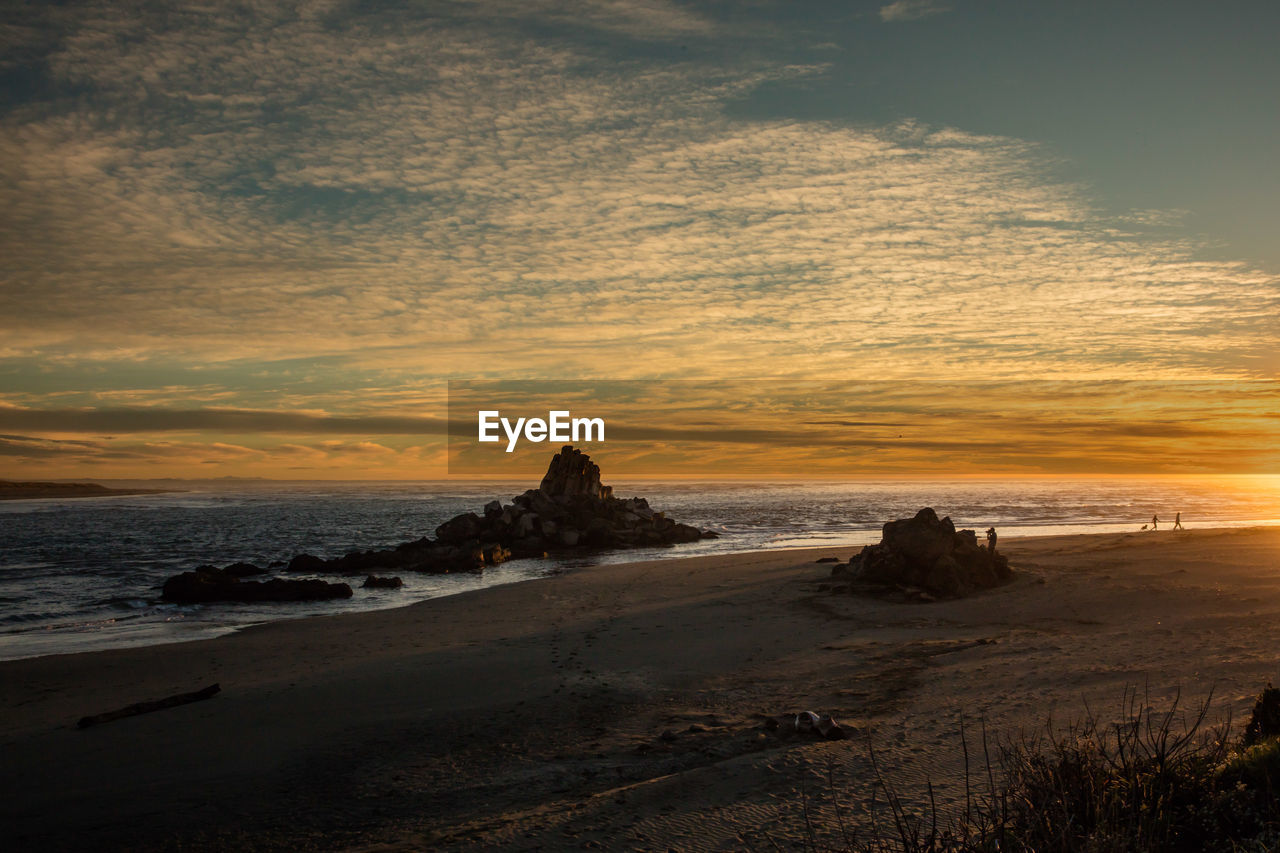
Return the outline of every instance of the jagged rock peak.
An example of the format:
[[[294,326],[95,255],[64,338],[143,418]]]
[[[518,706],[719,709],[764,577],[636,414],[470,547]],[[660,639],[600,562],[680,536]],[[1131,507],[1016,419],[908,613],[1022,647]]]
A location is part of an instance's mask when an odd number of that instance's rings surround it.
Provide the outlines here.
[[[601,484],[599,466],[590,461],[590,457],[570,445],[565,445],[559,453],[553,457],[546,474],[540,483],[539,490],[550,497],[584,495],[603,500],[612,497],[612,488]]]

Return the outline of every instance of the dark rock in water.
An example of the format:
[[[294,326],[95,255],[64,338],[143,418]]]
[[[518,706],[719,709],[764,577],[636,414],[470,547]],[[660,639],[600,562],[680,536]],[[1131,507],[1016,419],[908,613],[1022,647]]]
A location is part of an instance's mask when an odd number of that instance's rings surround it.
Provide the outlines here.
[[[939,518],[931,507],[919,511],[914,518],[891,521],[884,525],[880,544],[867,546],[844,567],[833,568],[833,575],[848,575],[861,584],[912,587],[937,597],[956,598],[996,586],[1010,579],[1011,574],[1006,557],[979,545],[973,530],[956,531],[949,517]]]
[[[403,587],[403,580],[399,577],[380,577],[370,574],[362,584],[362,588],[375,588],[398,589]]]
[[[197,567],[195,571],[200,572],[221,572],[238,578],[266,574],[266,570],[260,568],[255,565],[241,562],[229,565],[220,569],[211,565],[204,565]]]
[[[287,566],[287,571],[294,572],[316,572],[323,571],[325,564],[324,560],[316,556],[304,553],[297,555],[290,560]]]
[[[437,527],[435,534],[438,541],[444,543],[457,543],[477,538],[485,530],[485,520],[473,513],[467,513],[452,519]]]
[[[511,542],[511,552],[514,557],[521,558],[545,558],[549,555],[547,548],[541,537],[531,536]]]
[[[236,574],[209,566],[169,578],[164,584],[162,596],[165,600],[182,603],[235,602],[266,602],[313,601],[352,597],[351,587],[344,583],[331,583],[321,580],[289,580],[276,578],[264,582],[242,581]]]
[[[566,445],[551,461],[539,488],[528,490],[505,505],[495,500],[483,506],[483,515],[468,513],[454,517],[437,527],[434,540],[426,537],[382,551],[353,552],[328,561],[309,555],[299,555],[289,562],[289,571],[357,575],[396,570],[435,573],[477,571],[515,557],[544,557],[550,553],[586,547],[599,549],[668,545],[716,537],[715,533],[678,523],[651,509],[644,498],[621,499],[613,497],[611,487],[601,484],[599,467],[578,449]]]
[[[668,533],[667,541],[671,542],[680,543],[696,541],[703,537],[703,532],[697,528],[690,525],[679,523],[675,523]]]

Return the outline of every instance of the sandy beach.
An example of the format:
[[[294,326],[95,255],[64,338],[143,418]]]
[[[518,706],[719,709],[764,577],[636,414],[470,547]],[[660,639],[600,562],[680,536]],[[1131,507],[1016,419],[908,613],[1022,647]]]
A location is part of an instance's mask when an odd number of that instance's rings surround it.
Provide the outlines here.
[[[830,593],[826,555],[848,559],[853,548],[769,552],[606,565],[384,611],[272,623],[206,641],[0,663],[0,817],[13,850],[584,849],[766,850],[836,831],[830,795],[837,792],[847,820],[859,814],[872,782],[868,746],[909,797],[931,778],[944,807],[962,797],[961,725],[973,743],[981,719],[993,739],[1093,712],[1118,715],[1126,687],[1159,708],[1179,694],[1189,707],[1213,691],[1218,712],[1242,716],[1258,689],[1276,676],[1280,617],[1280,528],[1256,528],[1000,539],[1016,573],[1011,584],[955,602],[905,603]],[[215,684],[223,691],[213,699],[79,730],[78,718]],[[840,742],[766,732],[765,717],[807,710],[834,715],[852,736]],[[807,801],[819,826],[807,830],[801,809]]]

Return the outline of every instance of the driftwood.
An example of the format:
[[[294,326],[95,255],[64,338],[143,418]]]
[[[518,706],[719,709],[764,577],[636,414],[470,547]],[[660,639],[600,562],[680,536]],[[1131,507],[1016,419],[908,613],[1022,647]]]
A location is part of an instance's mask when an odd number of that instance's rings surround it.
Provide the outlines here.
[[[84,717],[79,720],[78,727],[83,728],[120,719],[152,712],[211,698],[220,691],[220,685],[216,683],[198,691],[171,696],[160,700],[138,703],[113,711]]]
[[[765,719],[765,728],[782,736],[788,736],[795,733],[831,740],[846,739],[848,735],[844,728],[831,716],[824,714],[820,715],[811,711],[803,711],[798,714],[783,714]]]

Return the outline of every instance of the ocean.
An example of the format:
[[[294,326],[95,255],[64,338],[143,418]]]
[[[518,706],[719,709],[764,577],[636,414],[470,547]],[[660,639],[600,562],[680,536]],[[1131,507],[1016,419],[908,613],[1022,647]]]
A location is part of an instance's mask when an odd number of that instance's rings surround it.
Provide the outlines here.
[[[353,599],[320,603],[175,605],[159,601],[160,586],[168,576],[202,565],[248,561],[262,566],[304,552],[330,557],[357,550],[384,548],[432,533],[441,522],[497,498],[506,502],[529,487],[528,483],[198,481],[130,484],[178,490],[167,494],[0,502],[0,660],[203,638],[271,620],[392,607],[493,585],[535,579],[555,572],[609,562],[796,547],[841,546],[849,550],[878,540],[882,523],[929,506],[980,533],[993,524],[1003,537],[1038,534],[1136,531],[1158,513],[1164,530],[1179,511],[1187,528],[1280,524],[1280,484],[1271,479],[1233,479],[875,481],[794,483],[620,482],[613,486],[618,497],[641,496],[676,520],[717,531],[721,538],[666,548],[566,555],[544,560],[516,560],[476,574],[405,575],[402,590],[363,590],[355,577]]]

